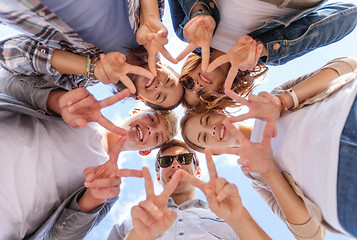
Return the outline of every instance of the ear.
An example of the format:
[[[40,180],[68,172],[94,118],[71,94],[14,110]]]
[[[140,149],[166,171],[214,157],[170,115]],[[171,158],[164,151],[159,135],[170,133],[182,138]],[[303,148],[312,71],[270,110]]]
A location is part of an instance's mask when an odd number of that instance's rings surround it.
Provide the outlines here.
[[[200,166],[197,166],[196,170],[196,174],[197,178],[200,178],[201,174],[201,170]]]
[[[147,101],[140,96],[138,94],[137,98],[145,104],[146,104]]]

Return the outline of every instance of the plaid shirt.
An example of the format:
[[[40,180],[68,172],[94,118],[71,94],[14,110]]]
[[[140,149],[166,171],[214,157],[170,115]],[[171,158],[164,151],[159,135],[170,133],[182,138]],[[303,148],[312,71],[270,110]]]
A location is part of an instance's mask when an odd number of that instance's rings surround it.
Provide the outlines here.
[[[40,75],[47,80],[53,82],[57,85],[69,90],[80,87],[86,87],[98,82],[98,80],[89,80],[80,75],[75,75],[61,74],[51,66],[51,62],[52,54],[54,49],[60,49],[72,52],[83,56],[90,55],[97,55],[103,52],[92,44],[86,42],[65,23],[38,0],[0,0],[0,19],[1,23],[17,29],[26,34],[8,39],[0,42],[0,65],[7,70],[17,74],[34,75]],[[139,1],[133,0],[128,0],[130,24],[135,32],[137,28],[139,19],[132,16],[139,16]],[[159,6],[160,17],[162,17],[164,6],[164,0],[158,0]]]

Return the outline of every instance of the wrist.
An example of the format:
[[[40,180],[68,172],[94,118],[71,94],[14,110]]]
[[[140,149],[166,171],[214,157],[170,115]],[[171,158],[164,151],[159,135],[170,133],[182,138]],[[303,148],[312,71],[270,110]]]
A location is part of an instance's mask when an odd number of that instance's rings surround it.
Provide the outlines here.
[[[64,90],[62,90],[56,89],[58,90],[53,90],[49,93],[46,104],[47,108],[52,111],[60,115],[61,114],[61,110],[60,106],[59,101],[62,96],[68,92]]]
[[[136,239],[145,240],[154,240],[157,238],[155,237],[151,237],[147,235],[149,234],[144,233],[144,237],[142,234],[138,234],[138,233],[135,228],[135,226],[130,232],[126,239],[127,240],[138,240]]]
[[[98,199],[96,198],[91,194],[89,189],[87,189],[80,199],[79,198],[78,205],[79,207],[82,212],[89,212],[101,205],[105,202],[105,199]]]

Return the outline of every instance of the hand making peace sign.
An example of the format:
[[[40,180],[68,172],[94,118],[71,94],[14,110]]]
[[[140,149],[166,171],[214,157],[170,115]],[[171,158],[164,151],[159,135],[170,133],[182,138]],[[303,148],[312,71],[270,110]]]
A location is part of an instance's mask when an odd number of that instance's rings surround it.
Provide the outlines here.
[[[241,212],[244,208],[242,204],[240,196],[237,188],[235,184],[230,184],[227,180],[223,178],[218,176],[215,165],[212,159],[212,152],[208,147],[205,151],[206,158],[210,179],[207,183],[200,180],[196,177],[187,173],[188,172],[183,172],[183,179],[190,183],[201,190],[205,194],[210,208],[217,216],[222,218],[226,221],[229,222],[233,221],[234,217]]]
[[[110,121],[104,117],[101,113],[101,109],[111,105],[129,96],[130,94],[129,90],[127,89],[103,100],[99,101],[96,100],[93,95],[89,93],[87,89],[83,88],[78,88],[67,92],[62,96],[61,96],[58,103],[60,108],[60,113],[64,121],[72,127],[77,128],[84,127],[89,122],[97,122],[105,128],[114,133],[119,135],[123,135],[127,134],[127,131],[121,128],[116,126]]]
[[[87,168],[83,171],[83,175],[85,179],[85,183],[84,184],[90,192],[94,198],[99,199],[105,200],[109,198],[112,198],[118,195],[120,191],[121,177],[143,177],[142,171],[138,170],[124,169],[118,169],[117,162],[118,157],[125,142],[127,137],[126,136],[122,136],[115,145],[110,153],[110,157],[108,161],[100,166]]]
[[[94,74],[96,78],[105,84],[115,84],[120,80],[130,91],[133,95],[136,91],[136,88],[134,84],[131,79],[126,75],[130,73],[132,74],[141,75],[150,79],[154,78],[153,74],[144,68],[126,63],[126,56],[119,52],[108,52],[110,53],[100,55],[100,61],[98,61],[94,70]]]
[[[167,203],[168,199],[176,188],[177,185],[180,181],[183,170],[179,170],[173,175],[171,179],[165,187],[162,193],[155,196],[152,179],[149,171],[147,168],[143,168],[142,170],[145,181],[145,186],[147,197],[145,201],[141,201],[138,205],[133,207],[131,211],[133,222],[134,227],[131,234],[135,234],[136,239],[155,239],[161,234],[165,232],[173,223],[177,216],[176,212],[173,211],[167,208]]]

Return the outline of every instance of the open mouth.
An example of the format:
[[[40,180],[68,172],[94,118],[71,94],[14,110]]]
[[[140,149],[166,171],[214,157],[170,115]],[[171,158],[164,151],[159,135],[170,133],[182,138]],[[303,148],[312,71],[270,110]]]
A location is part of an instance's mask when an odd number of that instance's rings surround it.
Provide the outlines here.
[[[143,142],[143,137],[144,139],[143,135],[143,132],[140,126],[138,125],[136,125],[137,135],[137,136],[139,140],[139,141]]]
[[[145,88],[148,88],[152,86],[155,81],[156,77],[152,79],[147,78],[147,83],[145,84]]]
[[[212,84],[212,80],[211,80],[206,76],[201,73],[199,73],[199,77],[201,81],[207,84]]]
[[[225,126],[222,124],[221,127],[219,134],[219,139],[222,140],[224,138],[226,130]]]

